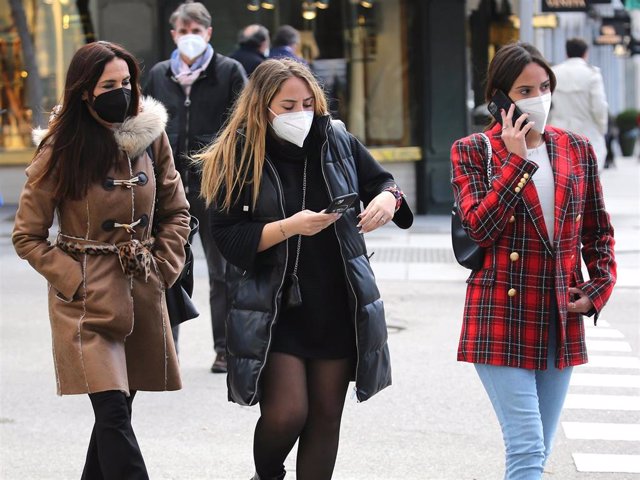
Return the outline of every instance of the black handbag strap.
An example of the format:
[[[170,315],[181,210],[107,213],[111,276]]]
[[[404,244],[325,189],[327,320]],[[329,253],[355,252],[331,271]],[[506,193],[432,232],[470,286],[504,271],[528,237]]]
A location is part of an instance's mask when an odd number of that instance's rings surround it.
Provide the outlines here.
[[[491,190],[492,184],[491,185],[492,177],[492,148],[489,137],[486,134],[481,132],[479,134],[482,138],[485,144],[487,152],[486,170],[487,176],[486,178],[487,182],[487,188]],[[455,214],[457,207],[457,203],[454,199],[453,209],[452,213]]]
[[[492,172],[492,148],[490,140],[488,136],[484,133],[478,133],[483,139],[487,149],[487,161],[486,165],[487,179],[487,185],[489,189],[491,188]]]
[[[157,221],[156,217],[158,207],[157,184],[157,172],[155,160],[153,152],[153,147],[152,149],[153,144],[149,144],[146,149],[146,152],[150,159],[152,164],[153,169],[154,177],[156,181],[156,191],[154,197],[154,209],[152,230],[152,234],[154,234],[157,227]]]
[[[491,179],[493,170],[492,166],[491,157],[493,157],[493,150],[491,147],[491,141],[487,135],[481,132],[480,135],[484,141],[484,143],[487,147],[487,187],[491,189]]]

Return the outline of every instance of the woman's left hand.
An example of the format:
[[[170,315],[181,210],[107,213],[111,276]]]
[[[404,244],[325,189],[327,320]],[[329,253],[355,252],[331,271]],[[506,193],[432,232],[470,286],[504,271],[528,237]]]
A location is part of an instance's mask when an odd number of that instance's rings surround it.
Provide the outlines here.
[[[589,312],[593,309],[593,303],[589,298],[581,289],[573,287],[569,287],[569,293],[575,295],[577,298],[573,301],[568,302],[568,312],[572,313],[576,313],[585,314]]]
[[[389,222],[394,217],[396,203],[396,199],[392,192],[384,191],[375,197],[359,215],[360,220],[357,226],[361,233],[368,233]]]

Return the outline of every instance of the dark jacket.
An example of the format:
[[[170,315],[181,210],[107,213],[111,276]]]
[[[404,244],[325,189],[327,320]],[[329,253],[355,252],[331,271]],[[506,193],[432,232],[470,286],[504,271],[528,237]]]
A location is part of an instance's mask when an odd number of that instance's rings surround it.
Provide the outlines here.
[[[249,77],[259,64],[263,62],[266,58],[265,56],[261,54],[257,47],[242,45],[229,56],[229,57],[241,63]]]
[[[144,89],[144,94],[154,97],[165,105],[169,115],[166,131],[173,151],[176,167],[181,175],[186,189],[192,191],[200,192],[200,172],[189,161],[187,157],[210,143],[223,125],[236,98],[246,84],[246,75],[241,65],[236,61],[214,52],[214,55],[207,68],[192,85],[189,98],[187,98],[182,87],[173,76],[169,60],[158,63],[150,70],[148,79]]]
[[[296,61],[303,64],[307,65],[307,62],[302,58],[296,55],[292,47],[286,46],[275,47],[271,48],[269,56],[270,59],[288,58]]]
[[[238,270],[239,281],[235,283],[232,307],[227,322],[228,374],[227,380],[229,400],[244,405],[253,405],[260,400],[260,378],[271,344],[273,327],[280,313],[283,283],[289,254],[287,242],[282,242],[263,252],[257,253],[257,247],[264,224],[285,218],[281,183],[274,166],[267,157],[256,207],[252,209],[249,189],[238,194],[239,201],[227,214],[212,208],[213,225],[212,232],[221,252]],[[344,263],[357,343],[356,394],[359,401],[364,401],[391,384],[391,370],[383,305],[368,258],[364,238],[357,230],[359,207],[351,207],[334,225]],[[321,158],[322,169],[328,191],[333,198],[356,190],[365,205],[388,186],[394,183],[393,177],[374,160],[364,146],[348,133],[341,122],[330,122],[328,116],[316,119],[314,126],[323,136]],[[409,228],[414,216],[404,201],[393,220],[400,228]]]

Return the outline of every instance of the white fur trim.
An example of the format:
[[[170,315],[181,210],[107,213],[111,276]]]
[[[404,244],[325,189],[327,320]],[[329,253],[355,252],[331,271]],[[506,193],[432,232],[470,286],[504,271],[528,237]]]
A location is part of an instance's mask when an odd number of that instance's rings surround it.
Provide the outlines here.
[[[136,157],[142,153],[153,141],[159,137],[164,130],[168,119],[168,115],[164,106],[156,100],[150,97],[141,97],[141,109],[137,116],[130,117],[113,131],[116,141],[122,149],[126,151],[131,158]]]
[[[32,141],[35,146],[39,146],[39,145],[47,133],[49,129],[37,127],[32,130]]]

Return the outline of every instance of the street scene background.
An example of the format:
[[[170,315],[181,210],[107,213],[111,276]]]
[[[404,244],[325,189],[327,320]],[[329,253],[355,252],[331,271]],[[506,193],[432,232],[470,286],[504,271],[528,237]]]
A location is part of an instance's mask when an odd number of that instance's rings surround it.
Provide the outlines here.
[[[334,480],[488,480],[502,478],[503,448],[498,422],[471,364],[456,363],[456,350],[462,314],[467,271],[455,263],[450,246],[449,217],[442,215],[418,216],[412,229],[404,232],[390,224],[366,237],[386,310],[394,376],[392,386],[361,405],[350,392],[343,417],[341,441]],[[623,157],[602,174],[606,205],[615,228],[619,281],[595,329],[591,319],[585,319],[591,364],[576,368],[545,480],[630,480],[640,478],[640,236],[640,164],[635,157]],[[0,207],[0,479],[79,479],[93,422],[92,408],[86,395],[56,398],[45,281],[13,252],[10,237],[16,205]],[[198,242],[196,246],[196,302],[203,315],[184,324],[180,337],[180,359],[184,385],[182,391],[169,393],[139,392],[132,407],[134,428],[152,479],[216,480],[247,479],[253,474],[252,438],[259,407],[240,407],[227,401],[225,376],[208,372],[213,356],[208,307],[208,288],[204,256]],[[295,479],[295,454],[287,460],[288,479]],[[594,465],[609,465],[607,472],[594,472]]]

